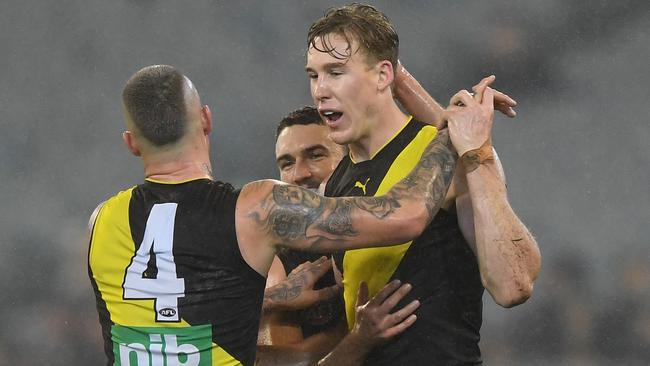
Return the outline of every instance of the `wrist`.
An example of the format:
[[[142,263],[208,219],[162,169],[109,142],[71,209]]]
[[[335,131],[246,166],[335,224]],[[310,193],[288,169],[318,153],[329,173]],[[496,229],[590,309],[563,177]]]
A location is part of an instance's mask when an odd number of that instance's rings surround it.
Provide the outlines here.
[[[482,146],[476,149],[468,150],[462,154],[460,160],[465,170],[465,173],[468,174],[477,169],[483,164],[494,161],[494,158],[492,146],[486,141]]]
[[[359,355],[365,355],[370,352],[370,351],[374,345],[369,337],[360,333],[353,329],[346,337],[346,343],[354,348]]]

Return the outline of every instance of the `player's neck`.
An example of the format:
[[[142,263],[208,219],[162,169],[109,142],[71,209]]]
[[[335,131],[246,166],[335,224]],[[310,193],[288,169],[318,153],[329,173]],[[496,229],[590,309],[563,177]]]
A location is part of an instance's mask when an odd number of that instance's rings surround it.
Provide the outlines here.
[[[409,121],[409,116],[405,115],[393,101],[383,110],[376,114],[376,118],[370,125],[372,126],[366,135],[357,141],[348,144],[352,159],[356,162],[360,162],[372,159],[404,126]]]
[[[213,180],[209,163],[187,162],[183,164],[169,163],[149,167],[149,169],[145,168],[145,175],[147,179],[172,183],[204,178]]]
[[[144,164],[145,177],[154,180],[171,183],[203,178],[213,179],[212,174],[210,161],[208,155],[196,152],[183,154],[179,153],[165,156],[160,155],[152,157],[143,158]]]

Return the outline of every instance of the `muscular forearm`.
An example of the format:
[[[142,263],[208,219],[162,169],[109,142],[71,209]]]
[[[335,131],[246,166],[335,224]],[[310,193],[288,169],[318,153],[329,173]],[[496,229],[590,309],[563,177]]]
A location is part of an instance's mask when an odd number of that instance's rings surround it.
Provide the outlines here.
[[[444,127],[444,121],[443,116],[444,108],[437,103],[434,99],[408,71],[399,63],[397,69],[394,86],[395,96],[408,112],[418,120],[435,126],[439,128]]]
[[[263,230],[262,238],[273,240],[275,246],[281,245],[297,249],[324,252],[373,246],[390,245],[411,240],[419,236],[435,215],[443,202],[456,165],[457,155],[450,147],[447,131],[438,131],[438,136],[427,146],[421,158],[410,174],[391,188],[384,196],[374,197],[351,197],[335,198],[321,197],[304,188],[286,185],[273,184],[270,191],[264,193],[265,198],[251,210],[239,209],[254,222],[257,230]],[[265,190],[269,188],[260,188],[265,182],[260,182],[258,188],[254,183],[245,187],[245,191]],[[238,234],[246,241],[244,232]]]
[[[477,169],[467,174],[466,176],[473,209],[474,229],[476,244],[476,253],[483,283],[497,303],[505,307],[515,306],[527,300],[532,295],[533,283],[540,270],[540,253],[535,240],[531,234],[514,212],[507,199],[507,194],[505,185],[489,164],[481,164]]]

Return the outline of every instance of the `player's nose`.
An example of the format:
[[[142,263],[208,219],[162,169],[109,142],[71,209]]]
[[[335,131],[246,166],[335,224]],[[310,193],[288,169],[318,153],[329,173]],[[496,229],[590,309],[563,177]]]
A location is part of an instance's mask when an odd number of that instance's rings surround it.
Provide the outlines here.
[[[313,92],[313,96],[316,101],[318,101],[329,98],[330,96],[330,89],[328,84],[325,79],[319,76],[319,77],[315,83]]]
[[[301,185],[303,181],[311,178],[312,174],[311,169],[308,163],[303,159],[297,159],[294,168],[294,180],[297,185]]]

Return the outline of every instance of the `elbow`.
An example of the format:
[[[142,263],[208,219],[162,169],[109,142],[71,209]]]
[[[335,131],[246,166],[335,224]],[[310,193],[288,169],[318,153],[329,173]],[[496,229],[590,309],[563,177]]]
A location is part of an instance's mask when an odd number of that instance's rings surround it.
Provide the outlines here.
[[[536,242],[533,239],[527,247],[531,249],[527,252],[526,261],[522,263],[525,269],[521,270],[514,270],[514,268],[509,272],[502,272],[499,278],[485,278],[482,276],[483,283],[485,287],[490,293],[497,304],[505,308],[511,308],[527,301],[533,295],[534,282],[538,277],[541,267],[541,256]]]
[[[511,308],[524,303],[532,296],[533,290],[533,281],[526,279],[516,279],[507,284],[502,284],[499,286],[495,286],[495,284],[487,283],[483,282],[485,287],[499,306],[506,308]]]

